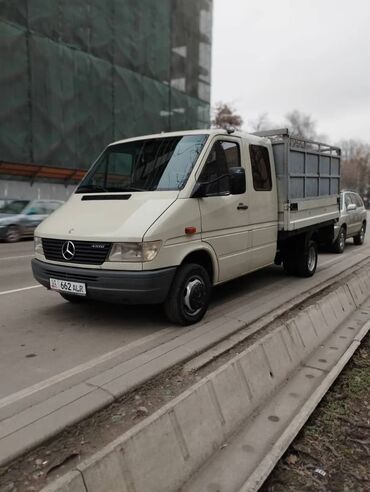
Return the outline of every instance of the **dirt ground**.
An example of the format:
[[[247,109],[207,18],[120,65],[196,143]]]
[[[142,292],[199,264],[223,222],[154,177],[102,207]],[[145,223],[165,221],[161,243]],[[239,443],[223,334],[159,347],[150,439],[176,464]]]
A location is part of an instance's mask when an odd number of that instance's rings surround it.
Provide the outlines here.
[[[368,334],[360,347],[299,434],[275,468],[261,489],[262,492],[304,492],[308,491],[323,492],[370,492],[370,334]]]

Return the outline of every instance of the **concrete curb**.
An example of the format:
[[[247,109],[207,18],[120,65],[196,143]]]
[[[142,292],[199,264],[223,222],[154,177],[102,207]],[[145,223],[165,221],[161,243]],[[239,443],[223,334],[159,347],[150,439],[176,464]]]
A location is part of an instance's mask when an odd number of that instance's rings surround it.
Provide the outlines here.
[[[265,458],[255,470],[253,473],[243,485],[238,492],[253,492],[258,490],[273,469],[277,462],[314,410],[330,387],[348,362],[360,344],[356,338],[324,380],[307,401],[286,430],[274,444],[272,448]],[[370,326],[369,321],[364,327],[363,332],[364,337],[369,330]]]
[[[264,403],[302,367],[304,361],[319,378],[328,373],[326,368],[316,368],[309,364],[313,353],[329,339],[335,331],[366,299],[370,291],[370,269],[366,268],[348,280],[348,282],[284,323],[172,401],[97,453],[59,481],[57,489],[55,484],[44,488],[44,492],[71,490],[89,492],[99,492],[103,490],[133,492],[170,492],[180,489],[221,447]],[[356,344],[361,330],[359,326],[350,341],[348,337],[342,336],[336,347],[327,347],[333,360],[332,364],[336,365],[352,343]],[[289,440],[284,440],[284,446],[280,446],[278,455],[281,451]],[[201,490],[190,486],[186,490]],[[258,490],[245,488],[242,490]],[[68,482],[70,488],[65,488]]]

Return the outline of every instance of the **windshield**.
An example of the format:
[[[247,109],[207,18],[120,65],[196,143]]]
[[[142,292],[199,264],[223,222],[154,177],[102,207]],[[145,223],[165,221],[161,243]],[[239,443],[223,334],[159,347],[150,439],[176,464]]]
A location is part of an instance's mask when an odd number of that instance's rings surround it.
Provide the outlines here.
[[[26,200],[14,200],[8,203],[7,203],[1,207],[0,208],[0,213],[9,214],[20,214],[27,205],[30,202]]]
[[[168,190],[179,190],[184,187],[208,136],[202,134],[173,137],[168,137],[139,140],[109,146],[103,153],[76,190],[77,193],[88,192],[105,192]]]

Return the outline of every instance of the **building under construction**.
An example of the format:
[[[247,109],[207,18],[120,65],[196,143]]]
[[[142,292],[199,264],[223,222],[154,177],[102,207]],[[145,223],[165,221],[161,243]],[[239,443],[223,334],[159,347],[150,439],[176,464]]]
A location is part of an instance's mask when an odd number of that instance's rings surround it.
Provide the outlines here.
[[[34,196],[31,183],[44,183],[40,189],[47,190],[51,182],[68,185],[79,180],[83,172],[109,142],[126,137],[165,131],[208,127],[210,114],[210,90],[212,15],[212,0],[0,0],[0,195],[25,194],[27,189]]]

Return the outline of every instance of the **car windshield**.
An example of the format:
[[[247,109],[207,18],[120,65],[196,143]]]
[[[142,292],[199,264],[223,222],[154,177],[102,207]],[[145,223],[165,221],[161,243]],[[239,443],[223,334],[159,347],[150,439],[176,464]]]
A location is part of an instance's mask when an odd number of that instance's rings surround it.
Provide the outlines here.
[[[190,174],[207,139],[208,135],[198,134],[184,136],[143,139],[109,146],[100,157],[83,180],[76,191],[77,193],[96,192],[106,192],[168,190],[179,190],[184,187]]]
[[[26,200],[13,200],[0,207],[0,213],[9,214],[20,214],[24,209],[30,202]]]

